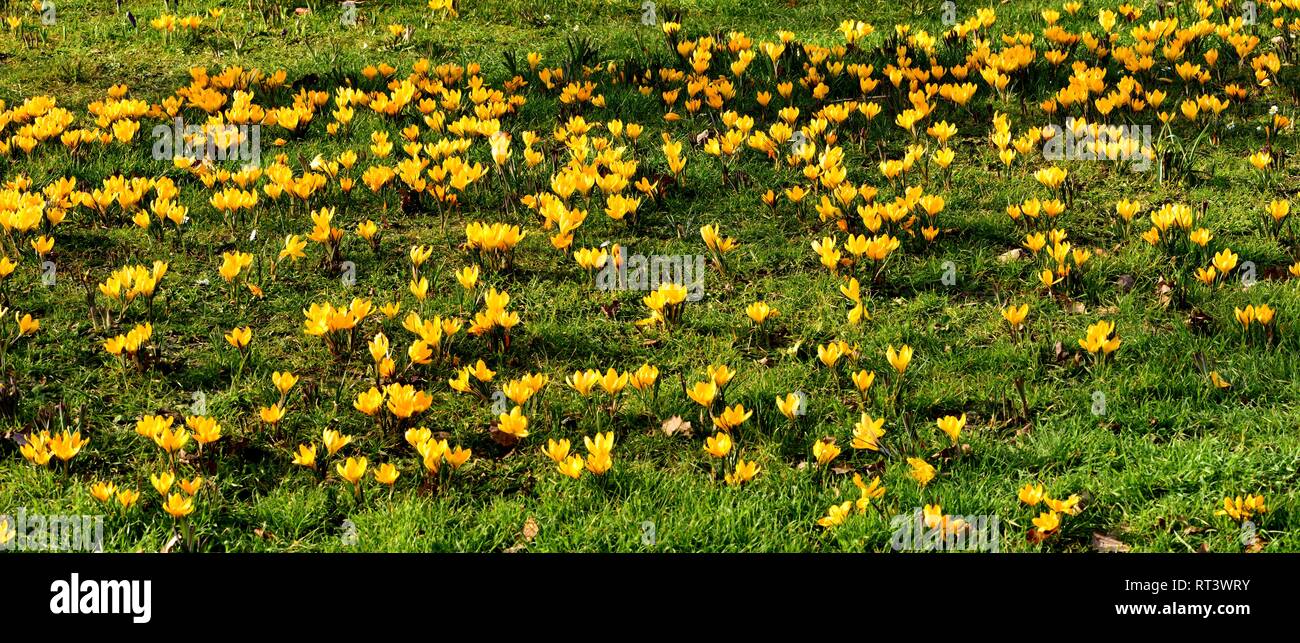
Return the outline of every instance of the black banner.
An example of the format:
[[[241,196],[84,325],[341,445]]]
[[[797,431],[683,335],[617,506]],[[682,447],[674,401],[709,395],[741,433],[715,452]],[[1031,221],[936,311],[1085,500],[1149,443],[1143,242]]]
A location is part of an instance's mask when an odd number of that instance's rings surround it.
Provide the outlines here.
[[[1289,555],[1049,555],[1042,554],[856,555],[367,555],[6,554],[0,557],[0,572],[5,590],[0,612],[6,621],[68,629],[185,630],[201,619],[203,632],[258,630],[364,627],[405,614],[437,614],[439,619],[526,630],[544,622],[598,624],[652,623],[658,627],[675,623],[727,632],[764,627],[764,619],[776,616],[799,620],[789,625],[817,629],[863,617],[943,619],[945,623],[1004,625],[1053,631],[1067,621],[1073,630],[1102,630],[1130,623],[1201,627],[1277,622],[1294,613],[1292,583],[1300,558]],[[714,623],[709,614],[730,615]]]

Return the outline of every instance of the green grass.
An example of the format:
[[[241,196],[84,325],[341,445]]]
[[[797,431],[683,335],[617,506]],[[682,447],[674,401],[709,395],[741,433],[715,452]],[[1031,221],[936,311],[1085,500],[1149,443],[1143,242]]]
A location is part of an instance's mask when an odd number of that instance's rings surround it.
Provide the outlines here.
[[[712,109],[666,125],[658,86],[647,96],[595,72],[606,108],[583,107],[587,121],[641,122],[638,177],[667,174],[660,132],[685,142],[686,180],[643,206],[636,228],[608,219],[594,203],[573,247],[619,243],[638,253],[703,254],[698,227],[712,223],[742,243],[672,330],[639,329],[643,292],[596,292],[571,257],[562,257],[518,197],[546,189],[549,170],[526,171],[506,189],[495,175],[483,180],[445,224],[435,211],[403,212],[391,187],[379,198],[360,183],[372,131],[421,123],[416,114],[385,120],[361,106],[349,133],[326,135],[332,104],[319,109],[304,138],[277,149],[263,130],[264,160],[284,151],[291,164],[356,149],[355,191],[313,198],[309,207],[337,207],[344,259],[357,263],[357,284],[347,288],[312,243],[304,260],[268,271],[285,235],[311,232],[306,210],[262,200],[252,219],[225,226],[200,181],[149,156],[148,117],[133,144],[98,145],[74,158],[55,141],[0,159],[0,177],[30,176],[35,190],[66,174],[87,191],[111,175],[174,177],[190,214],[182,248],[171,236],[160,242],[116,212],[107,226],[81,207],[54,229],[57,284],[42,286],[39,261],[19,234],[20,266],[1,286],[6,307],[41,319],[41,329],[10,350],[12,412],[0,419],[0,433],[79,427],[92,443],[67,466],[26,463],[13,439],[0,440],[0,513],[106,514],[106,550],[158,551],[175,529],[148,477],[167,468],[166,457],[133,429],[144,413],[187,414],[198,391],[226,434],[200,457],[188,453],[177,472],[209,479],[189,520],[202,551],[888,551],[892,517],[935,502],[950,514],[1000,516],[1004,551],[1085,551],[1095,532],[1111,535],[1138,551],[1242,551],[1237,525],[1215,513],[1225,495],[1264,494],[1270,511],[1255,519],[1269,551],[1300,550],[1297,323],[1300,294],[1285,268],[1296,259],[1295,235],[1268,235],[1261,204],[1295,194],[1296,160],[1287,156],[1265,188],[1245,157],[1261,148],[1270,104],[1295,117],[1295,89],[1254,90],[1250,102],[1224,113],[1237,127],[1218,144],[1204,146],[1188,180],[1119,173],[1109,163],[1064,162],[1079,189],[1058,225],[1097,255],[1061,298],[1042,293],[1031,260],[1000,261],[1025,235],[1004,207],[1048,192],[1031,176],[1045,161],[1021,158],[1004,177],[988,135],[994,110],[1011,114],[1014,136],[1047,120],[1035,104],[1061,86],[1067,72],[1046,65],[1040,34],[1033,78],[1004,103],[972,72],[979,91],[966,111],[941,101],[934,117],[959,125],[950,190],[933,180],[925,188],[946,198],[938,240],[906,239],[869,292],[870,320],[850,326],[836,277],[820,266],[809,242],[841,232],[818,220],[813,193],[801,205],[764,206],[761,193],[803,181],[746,148],[731,171],[748,177],[741,187],[723,185],[721,164],[689,141],[721,123]],[[0,14],[22,13],[34,40],[0,35],[0,96],[10,107],[43,93],[78,115],[74,127],[94,125],[84,109],[116,82],[155,104],[189,82],[190,67],[286,70],[289,81],[327,90],[343,80],[371,91],[385,89],[360,75],[364,65],[388,62],[404,77],[416,61],[481,65],[485,83],[498,89],[508,78],[503,53],[542,52],[544,66],[561,66],[574,31],[594,42],[600,63],[675,62],[658,31],[642,26],[637,2],[463,2],[459,19],[433,19],[422,3],[362,2],[359,27],[341,28],[334,3],[310,2],[311,15],[267,21],[248,8],[270,3],[185,1],[181,16],[225,8],[194,36],[149,29],[163,3],[67,1],[58,3],[58,23],[44,29],[26,4],[12,1]],[[504,354],[493,354],[481,339],[459,337],[452,353],[461,364],[485,358],[499,382],[533,371],[550,375],[522,444],[511,451],[492,441],[490,406],[450,390],[451,365],[421,367],[401,378],[435,397],[418,423],[474,451],[472,462],[434,492],[420,484],[420,463],[412,448],[350,407],[370,366],[363,345],[345,365],[302,331],[303,310],[314,302],[344,303],[358,295],[441,316],[473,317],[451,272],[473,261],[462,245],[468,221],[521,223],[528,233],[509,272],[484,271],[484,283],[508,291],[522,320]],[[802,41],[836,45],[841,19],[868,20],[878,31],[850,60],[875,63],[877,78],[894,53],[879,50],[895,21],[941,33],[938,6],[880,2],[720,0],[660,3],[660,17],[681,11],[685,37],[743,31],[758,43],[788,28]],[[1170,201],[1204,208],[1213,251],[1228,247],[1257,265],[1260,282],[1247,289],[1235,277],[1212,292],[1139,238],[1151,208]],[[111,328],[91,325],[85,298],[113,269],[168,260],[152,322],[160,359],[147,372],[123,371],[101,343],[149,318],[141,302]],[[755,412],[736,437],[736,452],[763,468],[751,484],[724,486],[705,452],[698,407],[680,389],[703,378],[708,364],[727,364],[738,372],[725,397]],[[647,405],[628,393],[612,421],[563,383],[576,368],[633,370],[647,361],[661,370],[657,401]],[[847,446],[860,408],[843,364],[833,373],[817,362],[816,347],[836,339],[860,346],[857,367],[878,373],[866,412],[885,419],[887,454],[855,453]],[[895,195],[876,168],[880,157],[901,158],[907,136],[892,124],[897,99],[885,78],[877,92],[884,107],[864,145],[844,140],[849,182],[878,186],[882,202]],[[604,477],[563,478],[538,450],[550,438],[581,442],[599,429],[615,432],[614,469]],[[1084,509],[1044,543],[1031,544],[1023,537],[1037,511],[1018,502],[1017,488],[1040,481],[1056,496],[1081,495]],[[530,75],[526,106],[501,122],[515,136],[534,129],[544,141],[562,121],[559,100]],[[254,275],[266,298],[235,303],[217,273],[221,252],[238,249],[258,255]],[[850,472],[880,477],[889,491],[866,512],[829,531],[816,524],[830,505],[857,498]],[[338,458],[362,455],[403,472],[391,492],[368,478],[360,499],[332,471]],[[323,428],[339,429],[356,440],[322,465],[327,480],[289,463],[296,445],[319,440]],[[770,125],[774,110],[760,111],[753,94],[772,85],[771,65],[760,52],[730,108]],[[1105,365],[1094,367],[1075,341],[1102,318],[1114,321],[1124,344]],[[272,432],[258,418],[258,408],[276,401],[270,373],[287,369],[301,376],[283,424]],[[1042,29],[1038,9],[1059,4],[1027,1],[1000,5],[993,34]],[[1244,338],[1232,309],[1262,302],[1277,308],[1273,342]],[[410,245],[432,245],[430,298],[420,306],[407,291]],[[907,343],[917,351],[897,405],[886,400],[893,378],[884,350]],[[88,490],[94,480],[138,489],[142,502],[128,512],[98,504]],[[760,299],[780,310],[770,344],[756,339],[744,308]],[[360,335],[386,332],[400,370],[411,334],[376,313]],[[830,436],[845,448],[833,472],[810,463],[813,440]],[[1114,203],[1124,197],[1149,205],[1128,235],[1114,227]],[[775,408],[774,397],[806,392],[810,409],[794,428]],[[958,449],[935,429],[935,418],[964,413],[970,418]],[[1031,305],[1026,331],[1013,338],[998,311],[1012,302]],[[245,324],[254,330],[251,352],[244,366],[221,334]],[[1118,2],[1088,2],[1064,27],[1097,32],[1096,11]],[[925,457],[939,473],[924,489],[909,476],[905,456]],[[1176,110],[1183,86],[1157,49],[1157,78],[1174,79],[1166,107]],[[376,254],[353,231],[366,218],[379,222],[383,237]],[[1252,87],[1247,71],[1221,60],[1213,87],[1232,81]],[[693,422],[694,437],[665,435],[658,427],[674,414]],[[412,26],[410,42],[393,43],[385,24]],[[802,122],[814,108],[809,92],[795,84]],[[1190,282],[1186,296],[1161,297],[1160,284]],[[257,96],[262,105],[287,105],[290,92]],[[487,146],[479,140],[468,156],[491,167]],[[1296,149],[1294,130],[1273,143],[1275,151]],[[340,539],[345,519],[357,526],[355,545]],[[1222,391],[1209,384],[1209,369],[1233,383]],[[957,283],[944,285],[945,261],[956,267]],[[1105,414],[1092,413],[1096,391],[1105,394]],[[1295,79],[1293,57],[1280,76]]]

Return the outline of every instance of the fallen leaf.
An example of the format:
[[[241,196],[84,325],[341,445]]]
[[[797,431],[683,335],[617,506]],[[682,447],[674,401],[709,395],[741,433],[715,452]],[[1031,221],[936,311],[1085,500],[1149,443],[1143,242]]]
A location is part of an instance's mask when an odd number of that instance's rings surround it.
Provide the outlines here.
[[[1131,275],[1125,274],[1118,277],[1115,282],[1118,289],[1123,293],[1129,292],[1133,287],[1135,283],[1135,279]]]
[[[1126,553],[1132,550],[1130,547],[1121,541],[1112,537],[1095,531],[1092,535],[1091,545],[1094,551],[1104,553]]]
[[[525,541],[531,543],[535,538],[539,532],[539,527],[534,517],[529,516],[523,526],[522,535]]]
[[[494,425],[491,429],[490,434],[493,440],[503,447],[510,448],[514,447],[518,443],[519,438],[513,434],[504,432],[497,429],[494,422]]]
[[[680,433],[686,437],[692,437],[691,423],[682,419],[680,416],[675,415],[663,422],[660,429],[667,435],[671,437]]]
[[[174,534],[170,540],[159,550],[159,553],[165,554],[170,553],[173,547],[181,541],[181,538],[179,534]]]
[[[1161,307],[1168,307],[1171,302],[1173,289],[1162,277],[1157,285],[1155,292],[1157,296],[1157,301]]]
[[[1000,263],[1010,263],[1008,262],[1019,260],[1022,255],[1022,251],[1020,248],[1016,248],[1002,254],[997,257],[997,261]]]

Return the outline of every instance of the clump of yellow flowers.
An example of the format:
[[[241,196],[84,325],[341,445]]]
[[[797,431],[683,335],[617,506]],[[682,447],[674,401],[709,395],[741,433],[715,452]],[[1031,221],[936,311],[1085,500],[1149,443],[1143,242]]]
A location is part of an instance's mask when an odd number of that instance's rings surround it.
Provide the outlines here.
[[[1260,494],[1253,495],[1247,494],[1246,496],[1224,497],[1221,509],[1216,511],[1215,515],[1225,515],[1238,522],[1244,522],[1259,514],[1267,513],[1267,509],[1264,497]]]
[[[1074,494],[1063,500],[1057,499],[1048,494],[1044,485],[1040,484],[1027,483],[1018,490],[1018,497],[1021,502],[1030,507],[1036,507],[1041,503],[1046,505],[1046,509],[1031,521],[1033,526],[1028,533],[1028,538],[1031,543],[1041,543],[1059,531],[1064,516],[1076,516],[1082,511],[1080,495]]]
[[[555,463],[557,469],[562,475],[576,480],[580,478],[584,470],[596,476],[604,476],[613,466],[612,452],[614,445],[614,436],[612,432],[598,433],[593,437],[584,437],[584,445],[587,451],[587,457],[570,453],[571,445],[567,439],[562,439],[558,442],[552,439],[541,449],[542,453]]]

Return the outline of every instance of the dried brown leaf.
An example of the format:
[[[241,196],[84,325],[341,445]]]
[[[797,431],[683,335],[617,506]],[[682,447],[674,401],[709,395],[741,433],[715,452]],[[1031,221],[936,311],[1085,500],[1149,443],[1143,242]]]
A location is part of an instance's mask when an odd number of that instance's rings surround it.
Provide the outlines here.
[[[1129,292],[1135,284],[1135,280],[1133,276],[1126,274],[1117,277],[1115,283],[1118,290],[1123,293]]]
[[[512,448],[518,443],[519,439],[517,436],[499,430],[494,426],[490,432],[492,439],[500,445],[507,448]]]
[[[1091,546],[1094,551],[1104,553],[1125,553],[1132,550],[1128,545],[1117,539],[1108,535],[1097,532],[1093,532],[1092,537]]]
[[[178,534],[174,534],[170,540],[159,550],[159,553],[166,554],[171,552],[172,548],[181,542],[181,536]]]
[[[675,415],[661,424],[661,430],[670,437],[678,434],[682,434],[686,437],[692,437],[692,431],[691,423],[682,419],[680,416]]]
[[[1023,253],[1020,248],[1015,248],[1002,254],[997,257],[997,261],[1000,263],[1009,263],[1013,261],[1019,260]]]

